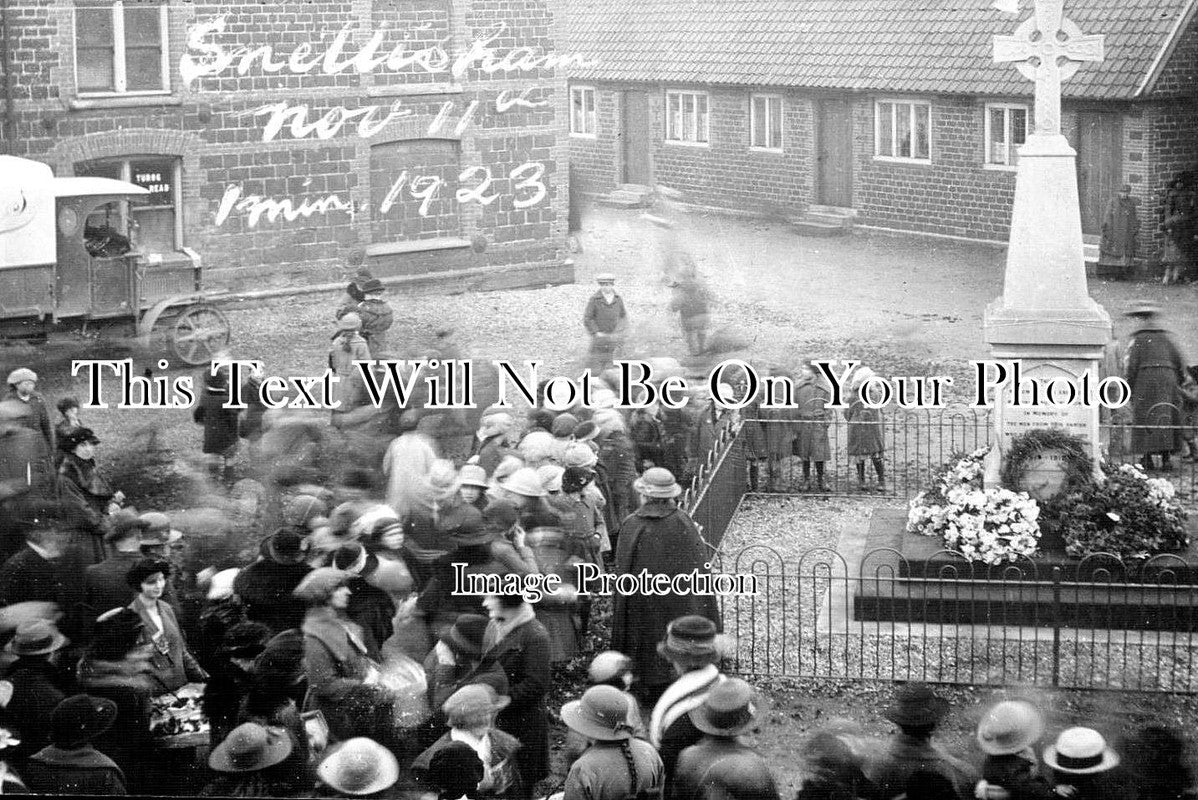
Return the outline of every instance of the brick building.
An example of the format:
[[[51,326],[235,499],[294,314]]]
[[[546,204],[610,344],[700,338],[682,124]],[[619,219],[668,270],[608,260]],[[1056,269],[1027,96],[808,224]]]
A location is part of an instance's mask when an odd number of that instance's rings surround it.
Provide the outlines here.
[[[158,0],[0,0],[3,28],[4,152],[47,162],[57,174],[119,177],[150,188],[148,202],[113,210],[121,225],[135,222],[140,246],[161,269],[201,257],[209,288],[242,289],[339,281],[360,258],[381,278],[445,273],[478,286],[571,280],[571,268],[563,263],[567,198],[566,92],[556,0],[301,0],[293,2]]]
[[[797,216],[814,204],[854,209],[861,223],[884,228],[1005,241],[1010,219],[1017,147],[1031,127],[1032,84],[1011,65],[992,63],[993,36],[1013,33],[1019,19],[979,3],[932,0],[743,0],[726,3],[679,0],[581,0],[570,9],[569,47],[598,63],[571,71],[571,167],[580,191],[599,195],[622,183],[673,185],[695,203],[768,215]],[[1141,255],[1157,258],[1162,188],[1180,170],[1198,167],[1198,24],[1195,0],[1067,0],[1065,12],[1085,34],[1105,34],[1105,61],[1084,64],[1063,87],[1063,131],[1077,151],[1083,227],[1090,237],[1099,233],[1106,204],[1122,183],[1130,184],[1141,211]]]

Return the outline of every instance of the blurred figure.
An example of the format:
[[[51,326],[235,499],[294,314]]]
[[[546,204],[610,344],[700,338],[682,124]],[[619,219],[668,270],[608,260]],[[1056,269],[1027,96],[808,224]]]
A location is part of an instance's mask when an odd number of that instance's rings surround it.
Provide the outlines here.
[[[866,407],[862,394],[864,383],[875,375],[869,367],[862,367],[853,373],[848,397],[849,407],[844,410],[843,414],[847,424],[846,449],[848,457],[855,462],[859,491],[867,492],[865,458],[870,460],[877,479],[877,492],[883,492],[885,487],[883,455],[885,448],[881,413],[879,409]]]
[[[1194,773],[1190,763],[1191,750],[1182,732],[1162,725],[1149,725],[1139,729],[1128,738],[1124,751],[1126,757],[1125,764],[1130,784],[1135,787],[1137,800],[1177,800],[1193,797],[1195,789]]]
[[[308,551],[307,542],[303,535],[292,529],[280,528],[262,543],[263,553],[258,560],[241,570],[234,581],[233,589],[244,605],[247,618],[266,625],[274,634],[301,626],[304,615],[302,604],[296,603],[292,592],[313,569],[305,562]]]
[[[516,755],[522,744],[516,737],[495,728],[495,716],[510,704],[510,697],[500,695],[490,686],[483,684],[468,684],[458,690],[446,700],[442,708],[447,723],[451,729],[415,759],[411,767],[419,775],[427,775],[433,760],[439,752],[457,742],[465,743],[475,751],[483,765],[483,775],[471,797],[493,798],[525,796],[526,792],[517,766]]]
[[[56,442],[52,421],[46,401],[42,395],[36,391],[38,376],[33,370],[24,367],[13,370],[7,377],[8,392],[5,398],[15,400],[26,406],[30,412],[28,426],[41,435],[45,444],[45,452],[47,459],[55,452]]]
[[[434,755],[431,761],[425,779],[428,786],[435,791],[437,800],[457,800],[476,797],[478,784],[484,777],[484,767],[475,750],[464,742],[454,742]]]
[[[1113,268],[1116,276],[1121,279],[1127,277],[1135,261],[1139,228],[1139,221],[1135,201],[1131,196],[1132,187],[1128,184],[1124,184],[1116,195],[1112,196],[1105,210],[1101,227],[1101,237],[1099,251],[1099,267]],[[1099,275],[1106,275],[1111,273],[1104,271]]]
[[[75,506],[44,500],[21,506],[17,523],[24,529],[25,545],[0,567],[0,607],[29,602],[55,603],[62,617],[58,622],[60,630],[70,638],[78,640],[83,627],[80,614],[83,600],[83,566],[71,545],[77,536],[90,535],[87,523]]]
[[[988,787],[998,787],[1005,792],[1009,800],[1046,800],[1054,794],[1047,779],[1038,772],[1034,746],[1043,734],[1044,726],[1042,715],[1032,703],[1022,700],[1012,700],[998,703],[986,711],[977,728],[977,740],[986,757],[982,767],[982,779],[976,787],[976,795],[989,799],[991,793]]]
[[[600,288],[589,300],[583,315],[583,325],[590,337],[589,358],[588,365],[593,375],[597,375],[613,363],[618,354],[628,327],[628,316],[623,299],[615,292],[615,276],[610,273],[601,273],[595,277]]]
[[[978,774],[972,766],[948,753],[932,740],[933,733],[949,711],[949,703],[933,693],[930,687],[922,683],[906,683],[896,687],[893,700],[883,716],[898,726],[899,730],[890,740],[884,757],[875,765],[871,777],[886,797],[892,797],[902,792],[911,774],[919,769],[931,769],[950,777],[958,795],[964,798],[971,793],[978,779]]]
[[[361,335],[362,319],[357,313],[351,312],[343,315],[337,321],[328,356],[328,366],[341,381],[334,385],[333,397],[329,399],[334,404],[339,403],[332,412],[332,427],[344,431],[354,426],[354,418],[348,417],[352,412],[367,403],[366,387],[358,370],[354,365],[354,361],[370,361],[371,352],[365,338]]]
[[[830,400],[830,388],[813,363],[808,361],[800,368],[800,375],[794,387],[794,400],[797,412],[797,431],[792,453],[801,460],[803,473],[802,491],[812,491],[810,480],[811,463],[815,463],[816,479],[815,491],[826,493],[829,489],[825,481],[825,463],[831,458],[828,437],[828,428],[830,417],[827,404]]]
[[[877,786],[866,778],[862,766],[862,761],[841,738],[829,732],[816,732],[804,745],[801,752],[806,775],[795,800],[885,800]]]
[[[1161,471],[1172,470],[1171,456],[1182,444],[1179,388],[1187,377],[1184,360],[1175,341],[1160,319],[1158,306],[1151,303],[1139,303],[1124,313],[1133,319],[1134,327],[1127,353],[1126,379],[1132,390],[1131,403],[1133,409],[1132,452],[1141,456],[1141,465],[1148,470],[1156,468],[1153,456],[1159,455]]]
[[[56,407],[61,417],[60,421],[55,425],[55,438],[57,442],[61,442],[70,434],[83,427],[80,418],[80,403],[76,397],[63,397],[57,402]],[[53,453],[55,469],[61,462],[63,454],[60,446]]]
[[[670,312],[678,314],[688,353],[692,358],[705,354],[708,329],[710,324],[710,292],[699,276],[696,268],[691,261],[682,272],[671,280],[669,285],[672,291],[671,299],[668,307]]]
[[[363,267],[347,287],[349,301],[337,310],[335,317],[339,320],[349,313],[357,314],[361,319],[361,331],[369,346],[373,356],[377,358],[389,358],[390,350],[386,335],[393,322],[393,313],[391,307],[381,296],[386,290],[386,286]]]
[[[16,658],[4,676],[12,687],[12,696],[4,711],[18,728],[20,744],[7,755],[18,761],[27,757],[50,743],[52,731],[51,716],[56,706],[74,691],[74,677],[61,669],[58,663],[62,650],[69,642],[50,621],[43,620],[27,620],[18,626],[16,632],[5,648],[6,652]]]
[[[227,486],[231,481],[230,462],[236,452],[239,436],[239,410],[226,407],[230,390],[228,368],[221,368],[214,371],[207,369],[203,376],[203,390],[193,411],[193,421],[203,426],[202,453],[206,456],[209,474],[214,479],[224,480]],[[214,359],[227,358],[227,354],[218,354]]]

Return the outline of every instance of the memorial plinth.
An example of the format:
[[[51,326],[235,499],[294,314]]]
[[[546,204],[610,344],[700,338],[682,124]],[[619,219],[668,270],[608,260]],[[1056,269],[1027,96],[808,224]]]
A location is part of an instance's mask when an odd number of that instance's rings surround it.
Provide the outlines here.
[[[938,539],[905,532],[906,512],[901,509],[877,509],[872,518],[853,609],[855,620],[894,623],[909,623],[1086,629],[1192,631],[1198,626],[1198,546],[1192,544],[1186,551],[1151,561],[1149,567],[1130,572],[1113,560],[1101,558],[1076,559],[1059,552],[1045,552],[1029,562],[991,566],[947,552]],[[1198,520],[1190,520],[1191,542],[1198,538]]]

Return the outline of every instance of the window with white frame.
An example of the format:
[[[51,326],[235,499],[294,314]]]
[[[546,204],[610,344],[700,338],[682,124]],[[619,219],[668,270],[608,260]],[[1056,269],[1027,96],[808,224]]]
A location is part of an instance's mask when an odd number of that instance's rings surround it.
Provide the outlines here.
[[[875,157],[899,160],[930,161],[931,119],[929,102],[898,100],[880,100],[875,103]]]
[[[586,87],[576,86],[571,88],[570,134],[584,136],[594,136],[596,132],[597,117],[596,112],[596,93],[594,87]]]
[[[80,176],[106,177],[130,182],[147,189],[149,193],[119,204],[118,218],[112,219],[110,209],[97,210],[96,215],[104,215],[105,219],[90,219],[86,222],[91,226],[105,225],[115,228],[122,234],[129,230],[137,248],[146,253],[169,253],[182,249],[182,222],[177,212],[181,205],[180,196],[181,161],[177,157],[148,155],[123,158],[104,159],[75,164],[75,175]]]
[[[992,103],[985,106],[985,139],[986,145],[985,164],[995,166],[1016,166],[1018,158],[1017,147],[1026,141],[1029,117],[1029,111],[1026,105]]]
[[[782,97],[775,95],[752,95],[751,100],[750,131],[750,147],[774,150],[782,150],[782,118],[783,104]]]
[[[707,144],[709,140],[709,124],[708,97],[706,93],[670,91],[666,93],[666,140],[672,142],[698,144]]]
[[[165,4],[138,0],[115,0],[105,3],[79,1],[75,7],[75,67],[77,92],[82,95],[161,93],[169,91],[169,55],[167,51],[167,8]]]

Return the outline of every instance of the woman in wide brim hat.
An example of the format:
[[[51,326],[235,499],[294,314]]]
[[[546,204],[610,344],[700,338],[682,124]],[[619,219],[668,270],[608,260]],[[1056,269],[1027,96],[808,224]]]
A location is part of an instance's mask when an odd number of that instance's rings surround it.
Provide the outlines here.
[[[660,656],[668,661],[689,667],[716,664],[732,650],[732,638],[717,632],[715,624],[704,616],[689,615],[671,621],[667,627],[666,638],[657,644],[657,651]]]
[[[345,795],[362,796],[375,794],[393,786],[399,778],[399,766],[395,756],[386,748],[369,738],[360,737],[350,739],[333,748],[318,767],[318,777],[330,788]]]
[[[989,755],[1002,756],[1018,754],[1030,747],[1044,734],[1044,720],[1036,706],[1028,700],[1005,700],[996,704],[986,711],[978,725],[976,736],[980,749]]]
[[[61,649],[69,643],[67,637],[58,631],[53,623],[42,619],[34,619],[23,622],[18,626],[15,634],[5,647],[7,652],[19,657],[46,655]]]
[[[283,762],[292,752],[292,741],[285,731],[279,728],[267,727],[248,721],[234,729],[210,754],[208,764],[214,771],[226,773],[246,773],[259,771]]]
[[[743,680],[732,678],[719,684],[708,693],[702,705],[690,712],[691,723],[700,731],[713,736],[730,738],[746,733],[757,727],[768,711],[768,701]]]

